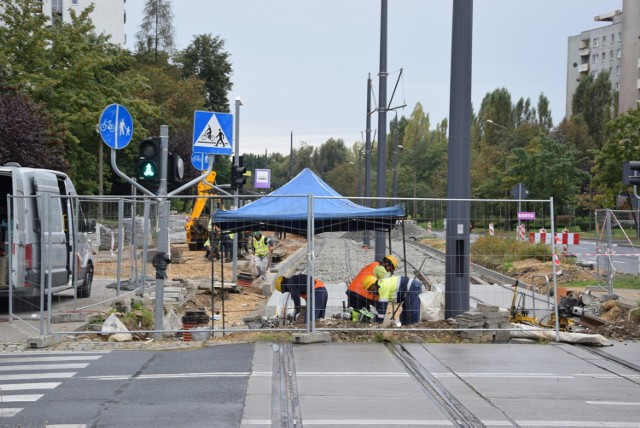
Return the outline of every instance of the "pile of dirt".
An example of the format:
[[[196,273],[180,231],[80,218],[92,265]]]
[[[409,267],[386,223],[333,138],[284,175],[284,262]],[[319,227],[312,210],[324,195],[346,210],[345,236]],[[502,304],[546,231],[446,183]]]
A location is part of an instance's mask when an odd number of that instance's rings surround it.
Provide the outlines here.
[[[630,320],[628,308],[620,304],[614,300],[609,300],[599,305],[599,319],[606,323],[599,327],[590,329],[592,332],[602,335],[612,340],[640,340],[640,323]]]
[[[551,262],[545,262],[535,259],[527,259],[519,261],[513,262],[511,267],[506,273],[526,283],[541,287],[545,282],[544,275],[551,281],[553,275],[553,267]],[[556,266],[557,283],[560,284],[578,281],[596,281],[595,272],[591,269],[574,264],[561,262],[560,266]]]
[[[204,310],[209,317],[216,315],[214,322],[221,327],[223,322],[227,326],[236,327],[238,326],[245,327],[244,318],[262,313],[267,301],[267,297],[262,294],[262,289],[251,286],[246,287],[237,287],[228,289],[223,292],[217,289],[212,298],[210,290],[204,290],[200,289],[193,298],[180,308],[180,313],[198,310]]]

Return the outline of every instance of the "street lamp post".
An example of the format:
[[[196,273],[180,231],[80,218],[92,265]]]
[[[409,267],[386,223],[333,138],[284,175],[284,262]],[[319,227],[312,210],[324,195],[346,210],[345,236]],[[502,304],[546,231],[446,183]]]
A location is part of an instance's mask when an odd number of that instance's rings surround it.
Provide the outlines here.
[[[492,124],[491,125],[495,126],[504,130],[508,130],[508,128],[507,127],[497,123],[490,119],[488,119],[487,118],[486,123]]]

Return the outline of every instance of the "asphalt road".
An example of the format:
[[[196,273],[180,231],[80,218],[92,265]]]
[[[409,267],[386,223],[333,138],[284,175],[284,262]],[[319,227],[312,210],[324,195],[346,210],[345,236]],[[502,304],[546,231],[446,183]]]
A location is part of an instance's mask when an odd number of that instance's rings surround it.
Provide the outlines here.
[[[604,271],[607,269],[607,263],[611,263],[613,270],[623,273],[636,275],[640,275],[640,253],[637,248],[632,247],[629,245],[624,245],[612,244],[612,248],[613,252],[611,256],[602,255],[606,248],[603,247],[598,253],[600,255],[596,256],[596,241],[582,241],[579,245],[570,245],[569,251],[577,256],[577,260],[583,262],[592,263],[596,268],[600,262],[599,270]]]
[[[543,345],[530,342],[526,344],[437,344],[329,343],[301,345],[263,343],[221,345],[184,351],[125,351],[74,353],[31,352],[0,354],[0,388],[2,395],[0,426],[147,427],[168,426],[192,427],[321,426],[344,427],[450,426],[541,427],[639,427],[640,401],[640,343],[616,343],[613,347],[596,349],[625,360],[632,365],[624,366],[586,348],[568,345]]]

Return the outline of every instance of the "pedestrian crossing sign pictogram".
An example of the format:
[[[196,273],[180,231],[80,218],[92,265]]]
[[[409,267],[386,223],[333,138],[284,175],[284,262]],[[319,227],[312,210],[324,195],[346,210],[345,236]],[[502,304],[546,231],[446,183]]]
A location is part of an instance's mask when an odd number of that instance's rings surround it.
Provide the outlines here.
[[[233,150],[232,144],[233,142],[233,115],[229,113],[222,113],[202,111],[194,111],[194,118],[193,147],[193,153],[217,154],[224,155],[231,155]]]

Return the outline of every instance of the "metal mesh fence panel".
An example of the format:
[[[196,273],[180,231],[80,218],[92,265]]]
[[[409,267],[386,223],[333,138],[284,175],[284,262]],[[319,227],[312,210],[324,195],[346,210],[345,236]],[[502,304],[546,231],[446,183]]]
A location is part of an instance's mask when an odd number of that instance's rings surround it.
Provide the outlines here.
[[[383,211],[366,207],[363,198],[315,197],[311,195],[243,196],[237,211],[234,196],[170,197],[169,245],[171,258],[164,278],[156,278],[154,259],[160,222],[157,197],[80,197],[72,203],[77,218],[96,218],[96,230],[83,233],[91,249],[91,291],[80,299],[75,296],[88,271],[74,263],[76,286],[53,294],[51,314],[79,313],[103,318],[115,310],[132,311],[131,305],[153,310],[156,286],[163,285],[165,320],[162,330],[167,337],[181,336],[195,327],[214,335],[274,328],[294,332],[329,331],[332,335],[342,331],[413,331],[475,331],[470,337],[495,338],[500,331],[509,331],[514,312],[552,330],[557,308],[556,272],[566,260],[553,254],[561,254],[552,218],[550,201],[469,201],[469,231],[447,222],[447,199],[385,199]],[[447,226],[469,241],[469,290],[453,297],[467,299],[453,320],[445,320],[445,299],[452,298],[447,292]],[[535,263],[537,271],[525,278],[517,278],[509,270],[518,263]],[[381,238],[388,264],[376,259],[376,238]],[[64,329],[52,322],[43,329],[60,334]],[[153,329],[139,322],[129,328],[141,332]],[[191,315],[198,314],[198,323],[184,321]],[[398,206],[405,216],[396,216]],[[528,214],[518,220],[518,212]]]

